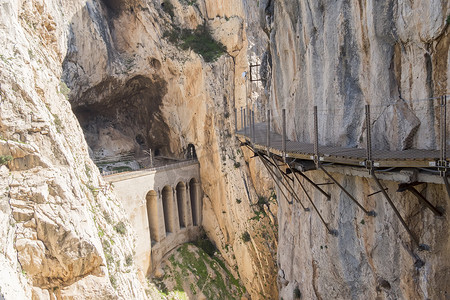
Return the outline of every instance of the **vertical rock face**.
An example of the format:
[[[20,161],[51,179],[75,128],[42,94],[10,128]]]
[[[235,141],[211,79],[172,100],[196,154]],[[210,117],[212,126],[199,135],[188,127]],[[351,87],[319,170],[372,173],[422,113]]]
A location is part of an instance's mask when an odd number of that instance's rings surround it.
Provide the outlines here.
[[[271,78],[267,83],[270,94],[269,106],[273,111],[276,128],[281,124],[281,109],[287,109],[288,135],[290,139],[312,142],[312,108],[317,104],[319,111],[319,138],[321,144],[354,147],[363,145],[364,119],[364,104],[370,104],[377,109],[377,119],[373,125],[374,147],[378,149],[436,148],[438,135],[434,108],[427,101],[409,101],[415,99],[425,99],[447,94],[449,86],[449,26],[446,20],[450,12],[449,1],[385,1],[381,3],[362,1],[282,1],[260,1],[260,22],[262,29],[270,35]],[[304,212],[280,199],[278,214],[279,228],[278,255],[280,296],[289,300],[300,291],[304,299],[380,299],[447,298],[450,292],[446,283],[449,279],[448,250],[450,246],[448,235],[449,219],[435,217],[407,193],[396,193],[397,182],[383,181],[412,231],[424,242],[431,246],[432,251],[416,253],[426,262],[422,268],[416,268],[408,236],[381,194],[367,197],[378,189],[371,179],[336,174],[339,180],[365,206],[378,212],[377,218],[366,217],[335,185],[326,187],[333,197],[329,203],[312,186],[308,191],[327,222],[340,232],[338,238],[328,235],[316,214]],[[448,197],[442,184],[429,184],[422,187],[425,196],[448,210]],[[314,171],[310,173],[316,183],[327,180],[322,172]]]
[[[250,178],[260,178],[264,173],[247,171],[242,152],[233,137],[235,102],[245,103],[245,82],[241,74],[247,67],[247,47],[245,17],[253,10],[239,1],[217,3],[213,1],[171,1],[171,6],[159,1],[109,1],[105,0],[64,3],[33,1],[0,2],[1,40],[5,47],[0,50],[0,97],[1,212],[2,256],[1,295],[7,298],[106,298],[145,299],[144,289],[133,263],[133,240],[123,212],[116,200],[111,187],[104,183],[87,153],[107,156],[141,151],[150,147],[161,154],[182,157],[189,144],[194,145],[201,167],[201,178],[204,195],[204,228],[236,275],[240,275],[249,295],[277,298],[275,250],[276,222],[273,201],[269,201],[270,191],[266,190],[257,195]],[[192,30],[205,23],[214,38],[224,44],[226,51],[216,62],[206,63],[200,54],[169,42],[177,28]]]
[[[65,96],[67,88],[61,79],[62,63],[67,49],[68,33],[66,25],[81,7],[83,3],[75,1],[63,6],[54,1],[2,1],[0,5],[0,39],[3,46],[0,53],[0,158],[0,194],[1,208],[0,212],[2,248],[0,256],[1,281],[1,298],[14,299],[94,298],[102,299],[130,298],[145,298],[144,288],[131,261],[127,262],[126,257],[133,257],[133,238],[122,211],[110,189],[102,180],[97,169],[88,156],[88,148],[78,123]],[[121,232],[113,230],[121,223]]]

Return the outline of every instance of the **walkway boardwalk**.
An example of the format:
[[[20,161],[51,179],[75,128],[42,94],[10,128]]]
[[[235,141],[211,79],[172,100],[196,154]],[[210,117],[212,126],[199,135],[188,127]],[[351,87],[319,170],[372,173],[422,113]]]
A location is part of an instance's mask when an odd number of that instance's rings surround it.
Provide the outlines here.
[[[319,191],[329,199],[331,195],[324,191],[320,186],[305,175],[306,170],[320,170],[354,202],[368,216],[376,217],[377,213],[367,209],[335,178],[326,170],[326,166],[330,163],[353,167],[355,166],[366,168],[371,177],[376,183],[379,190],[374,193],[382,193],[416,246],[421,250],[429,250],[429,245],[421,244],[418,237],[413,233],[390,197],[387,190],[377,176],[378,171],[392,171],[404,168],[412,168],[439,173],[450,198],[450,184],[447,177],[450,166],[449,160],[450,154],[447,145],[446,101],[448,97],[442,97],[440,110],[441,114],[439,125],[438,150],[428,149],[410,149],[398,151],[382,150],[375,149],[372,144],[372,137],[371,133],[373,125],[370,118],[370,106],[366,104],[366,117],[365,124],[371,124],[364,129],[365,144],[368,148],[357,148],[323,145],[319,144],[318,122],[317,107],[314,107],[314,132],[313,137],[314,143],[308,143],[288,140],[286,136],[286,110],[282,109],[282,134],[271,131],[269,110],[266,118],[270,122],[254,124],[254,111],[248,111],[248,118],[245,109],[241,112],[241,130],[236,130],[236,137],[241,140],[243,146],[249,147],[262,162],[277,186],[279,191],[288,203],[292,204],[294,198],[306,211],[310,211],[308,207],[304,205],[295,188],[295,182],[299,185],[306,195],[308,200],[320,218],[324,226],[330,234],[335,235],[339,234],[325,220],[308,193],[298,175],[314,186]],[[443,216],[444,212],[429,201],[413,187],[420,182],[401,182],[398,187],[400,192],[407,190],[411,192],[437,216]],[[423,265],[422,261],[414,255],[418,265]],[[235,118],[237,121],[237,111],[235,111]]]
[[[437,162],[440,158],[440,150],[411,149],[400,151],[374,151],[373,158],[376,167],[435,167]],[[364,148],[349,148],[319,145],[319,154],[321,162],[326,162],[357,166],[363,166],[367,157],[367,150]],[[253,148],[259,150],[267,151],[267,123],[259,123],[254,125],[255,131],[254,136],[250,128],[242,129],[236,132],[237,136],[247,141],[251,142]],[[314,144],[295,141],[286,140],[286,157],[304,160],[314,160],[315,151]],[[269,152],[282,157],[283,155],[282,144],[282,135],[272,131],[270,133],[270,143]],[[447,149],[447,157],[450,157],[450,151]]]

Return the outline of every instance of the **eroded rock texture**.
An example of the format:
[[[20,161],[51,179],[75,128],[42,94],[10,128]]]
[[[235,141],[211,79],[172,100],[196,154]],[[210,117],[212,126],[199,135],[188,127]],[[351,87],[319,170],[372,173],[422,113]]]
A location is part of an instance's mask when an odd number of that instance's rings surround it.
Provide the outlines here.
[[[270,91],[270,105],[278,130],[281,125],[281,109],[287,109],[288,137],[295,140],[313,142],[312,109],[317,104],[319,111],[319,139],[322,144],[352,147],[365,146],[364,104],[371,104],[377,112],[373,127],[374,149],[407,149],[411,147],[435,149],[438,141],[436,106],[430,105],[430,101],[410,101],[447,94],[449,85],[449,27],[446,19],[450,12],[449,1],[281,1],[260,1],[260,25],[271,39],[264,59],[270,63],[271,77],[266,86]],[[410,239],[382,195],[367,196],[378,190],[373,180],[354,176],[336,175],[339,181],[366,206],[380,214],[375,218],[368,218],[335,186],[326,187],[333,196],[330,203],[310,186],[309,192],[327,222],[340,233],[337,237],[329,236],[315,213],[305,213],[298,207],[279,200],[278,220],[280,224],[278,254],[280,295],[285,299],[290,299],[299,290],[305,299],[444,299],[450,297],[447,283],[450,275],[447,255],[450,244],[448,237],[449,218],[436,218],[407,193],[395,193],[397,182],[383,181],[408,224],[420,240],[430,245],[432,251],[416,253],[426,262],[422,268],[416,268],[411,252]],[[448,209],[448,197],[442,184],[423,184],[420,190],[435,203]],[[322,172],[314,171],[310,173],[316,182],[323,182],[327,179]],[[299,190],[302,199],[307,203],[305,195]]]

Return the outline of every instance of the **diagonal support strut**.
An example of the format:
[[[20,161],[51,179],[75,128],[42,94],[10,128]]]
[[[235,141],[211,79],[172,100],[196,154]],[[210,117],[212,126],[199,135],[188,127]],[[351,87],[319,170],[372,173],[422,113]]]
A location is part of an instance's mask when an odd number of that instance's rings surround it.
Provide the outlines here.
[[[372,177],[375,181],[378,187],[381,191],[393,210],[396,215],[407,232],[410,236],[413,242],[417,245],[420,250],[428,250],[429,246],[424,244],[420,244],[418,239],[411,231],[401,215],[397,209],[395,205],[387,193],[379,180],[375,174],[375,172],[372,172]]]
[[[295,192],[295,191],[289,182],[288,179],[294,181],[289,176],[282,171],[272,156],[272,161],[283,178],[285,178],[287,177],[286,181],[287,185],[282,182],[284,181],[281,181],[283,185],[287,188],[289,192],[300,204],[305,211],[309,211],[309,208],[305,207]]]
[[[289,199],[284,192],[282,188],[279,184],[276,177],[278,176],[274,173],[274,172],[269,166],[266,161],[266,157],[265,159],[260,153],[254,151],[254,149],[252,148],[247,144],[244,145],[249,148],[253,153],[259,157],[263,163],[265,167],[268,171],[273,180],[288,203],[288,204],[292,204],[294,202],[287,199]]]
[[[414,185],[421,184],[416,182],[417,183],[405,183],[399,184],[398,192],[409,191],[421,202],[425,204],[427,208],[431,210],[434,214],[435,215],[440,217],[443,216],[443,211],[437,207],[436,207],[430,202],[415,188],[414,189]]]
[[[319,168],[336,184],[352,201],[365,212],[368,216],[372,216],[375,217],[376,215],[376,214],[373,210],[371,211],[366,210],[348,191],[333,177],[325,170],[323,166],[319,165]]]
[[[331,199],[331,195],[324,191],[319,185],[314,182],[309,178],[302,172],[298,170],[293,170],[296,171],[298,173],[307,181],[312,185],[320,192],[329,200]]]
[[[336,236],[338,235],[338,231],[334,229],[331,229],[328,224],[324,219],[312,200],[303,184],[301,182],[296,173],[292,170],[290,166],[288,165],[289,168],[293,174],[295,179],[296,179],[299,184],[306,195],[312,206],[319,216],[320,219],[326,228],[329,234]]]

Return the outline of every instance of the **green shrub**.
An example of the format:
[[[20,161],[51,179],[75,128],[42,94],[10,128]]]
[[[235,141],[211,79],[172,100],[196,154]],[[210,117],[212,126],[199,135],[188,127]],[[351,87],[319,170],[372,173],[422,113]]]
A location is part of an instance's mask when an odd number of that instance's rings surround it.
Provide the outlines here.
[[[217,250],[213,243],[206,237],[206,235],[201,238],[193,242],[193,244],[200,248],[211,257],[214,256],[214,255]]]
[[[294,299],[300,299],[301,297],[301,293],[299,288],[297,287],[296,287],[293,292]]]
[[[113,287],[114,288],[118,287],[117,286],[117,280],[115,276],[111,274],[109,277],[111,284]]]
[[[69,99],[69,96],[70,90],[67,86],[62,80],[60,83],[60,90],[59,88],[60,93],[64,95],[67,100]]]
[[[202,56],[205,62],[212,62],[216,60],[226,51],[226,47],[221,43],[217,41],[213,38],[209,29],[205,24],[198,26],[195,30],[181,29],[175,26],[171,31],[166,31],[164,35],[168,40],[170,42],[174,44],[178,47],[183,50],[191,49],[196,53]]]
[[[172,18],[173,18],[175,14],[174,13],[174,7],[170,0],[164,0],[162,4],[163,11],[167,13]]]
[[[7,164],[14,159],[13,158],[11,155],[0,155],[0,167],[1,165],[5,165]]]
[[[234,165],[235,168],[239,168],[241,166],[240,162],[235,162]]]
[[[448,15],[446,21],[447,24],[450,24],[450,15]]]
[[[244,242],[249,242],[251,239],[250,234],[246,231],[242,234],[241,238],[243,241]]]
[[[124,222],[121,221],[114,226],[114,230],[118,233],[122,235],[126,234],[126,227],[124,223]]]
[[[132,264],[133,260],[133,256],[130,254],[126,256],[125,260],[126,266],[130,266]]]

